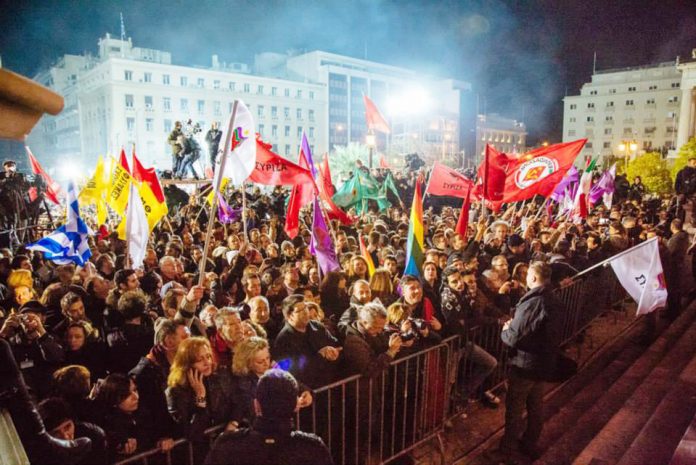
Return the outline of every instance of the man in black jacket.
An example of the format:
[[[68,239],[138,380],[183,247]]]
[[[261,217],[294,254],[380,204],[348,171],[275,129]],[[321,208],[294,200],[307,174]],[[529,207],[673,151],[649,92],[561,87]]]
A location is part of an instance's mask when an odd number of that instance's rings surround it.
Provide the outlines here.
[[[520,300],[515,309],[515,317],[504,325],[501,335],[503,342],[515,351],[509,362],[511,366],[508,390],[506,400],[505,433],[500,446],[501,452],[510,455],[521,452],[533,459],[539,456],[536,444],[543,426],[542,410],[543,404],[543,384],[553,373],[556,368],[562,334],[563,317],[563,305],[551,291],[551,269],[548,264],[541,262],[532,262],[527,275],[527,283],[529,290]],[[527,409],[526,426],[523,416],[525,405]]]
[[[223,433],[215,442],[205,461],[206,465],[330,465],[333,461],[328,449],[319,436],[299,431],[293,431],[292,422],[299,400],[299,391],[297,382],[292,375],[281,370],[274,369],[266,372],[258,381],[256,397],[253,402],[257,417],[253,427]]]

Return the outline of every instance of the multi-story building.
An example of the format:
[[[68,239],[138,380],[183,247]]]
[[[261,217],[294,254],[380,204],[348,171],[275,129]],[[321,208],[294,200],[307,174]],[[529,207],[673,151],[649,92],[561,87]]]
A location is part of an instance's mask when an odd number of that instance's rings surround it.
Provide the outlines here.
[[[677,149],[684,144],[691,138],[696,136],[696,49],[693,49],[691,55],[691,61],[678,64],[678,68],[682,74],[681,89],[681,99],[680,116],[677,143]]]
[[[476,130],[476,152],[480,160],[485,154],[485,146],[489,144],[495,147],[498,151],[503,152],[508,154],[525,152],[526,146],[526,127],[524,123],[516,120],[503,117],[497,114],[489,114],[485,115],[478,115],[478,120]]]
[[[579,95],[564,97],[563,142],[583,138],[589,139],[581,155],[587,156],[633,156],[646,151],[667,151],[675,147],[682,95],[681,84],[682,77],[674,61],[652,65],[594,72],[592,81],[583,85]],[[636,147],[632,152],[630,147]]]
[[[30,136],[30,143],[39,156],[61,160],[62,167],[92,166],[97,156],[108,153],[115,154],[123,147],[135,146],[140,158],[163,168],[170,165],[167,137],[175,122],[191,120],[201,126],[205,132],[213,121],[224,121],[229,115],[234,99],[242,99],[254,115],[258,131],[281,155],[294,157],[298,152],[302,131],[307,133],[311,145],[321,153],[351,142],[366,143],[367,132],[364,113],[363,94],[370,96],[386,116],[392,128],[391,135],[376,134],[376,150],[399,154],[417,152],[430,160],[460,153],[464,132],[462,126],[460,93],[471,90],[468,83],[424,77],[415,71],[318,51],[292,55],[263,53],[256,56],[253,68],[241,63],[224,64],[214,54],[210,67],[192,67],[173,64],[170,52],[134,47],[131,39],[120,40],[107,35],[99,40],[97,56],[66,55],[53,66],[37,75],[36,80],[64,96],[67,108],[57,117],[44,117]],[[427,94],[423,101],[404,105],[414,88]],[[392,111],[393,102],[401,103]]]

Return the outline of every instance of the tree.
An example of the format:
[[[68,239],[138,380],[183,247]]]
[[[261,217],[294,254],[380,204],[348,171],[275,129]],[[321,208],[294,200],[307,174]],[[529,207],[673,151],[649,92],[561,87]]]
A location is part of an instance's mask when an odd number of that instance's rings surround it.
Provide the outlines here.
[[[630,183],[637,176],[641,177],[642,182],[646,187],[650,193],[661,195],[671,193],[673,185],[666,160],[664,160],[659,152],[650,152],[638,156],[628,163],[627,176]]]
[[[329,161],[332,173],[334,183],[340,185],[339,180],[357,168],[356,161],[361,160],[366,167],[368,163],[369,151],[368,146],[354,142],[352,142],[345,146],[334,146],[334,150],[329,157]],[[373,155],[373,162],[379,159],[376,151]]]
[[[689,158],[696,158],[696,137],[692,138],[686,143],[680,147],[676,160],[670,171],[672,181],[676,181],[676,176],[679,171],[686,166]]]

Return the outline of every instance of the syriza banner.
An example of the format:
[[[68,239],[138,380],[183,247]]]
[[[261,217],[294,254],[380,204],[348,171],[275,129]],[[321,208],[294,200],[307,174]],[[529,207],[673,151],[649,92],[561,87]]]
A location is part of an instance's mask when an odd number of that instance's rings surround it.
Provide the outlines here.
[[[619,255],[610,262],[617,277],[627,292],[637,303],[637,315],[647,314],[666,305],[667,299],[667,291],[658,246],[657,237],[635,246]]]
[[[469,192],[473,186],[473,182],[460,173],[437,162],[435,162],[431,173],[426,191],[429,195],[448,196],[461,198],[465,199],[469,197]]]

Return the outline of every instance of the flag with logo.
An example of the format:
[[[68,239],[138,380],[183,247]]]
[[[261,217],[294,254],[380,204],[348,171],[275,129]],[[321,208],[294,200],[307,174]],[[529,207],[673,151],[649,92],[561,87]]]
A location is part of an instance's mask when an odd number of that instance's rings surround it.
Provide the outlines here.
[[[658,248],[658,238],[655,237],[633,247],[618,255],[610,263],[618,279],[626,291],[637,303],[637,315],[647,314],[666,305],[667,299],[667,290]]]
[[[168,211],[163,191],[158,178],[155,172],[154,168],[145,169],[136,156],[134,149],[132,154],[133,166],[132,176],[143,203],[148,222],[149,229],[151,232],[161,219],[165,217]]]
[[[233,185],[240,186],[250,175],[256,165],[256,148],[255,125],[251,112],[242,101],[238,100],[234,123],[234,127],[230,128],[231,113],[222,132],[215,168],[215,175],[230,179]],[[220,173],[221,156],[226,147],[228,151],[224,168]]]
[[[249,177],[249,181],[259,184],[276,186],[281,185],[292,185],[312,183],[312,175],[308,169],[300,166],[276,154],[271,150],[272,146],[257,138],[256,164],[254,169]]]

